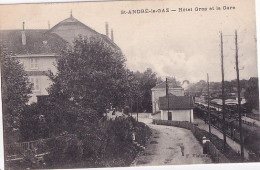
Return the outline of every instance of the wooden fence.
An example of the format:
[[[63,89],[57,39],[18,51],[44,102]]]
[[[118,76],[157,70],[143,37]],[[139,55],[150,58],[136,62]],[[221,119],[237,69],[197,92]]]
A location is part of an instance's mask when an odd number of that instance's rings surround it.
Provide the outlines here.
[[[4,147],[5,151],[4,149],[6,155],[13,155],[20,154],[26,151],[27,150],[38,150],[38,152],[43,149],[44,145],[46,145],[46,143],[50,141],[53,138],[47,138],[49,139],[38,140],[25,142],[19,143],[10,144],[6,144]]]
[[[212,142],[209,142],[209,146],[208,151],[209,149],[209,155],[211,155],[212,160],[217,163],[227,163],[231,162],[226,158],[226,156],[220,152]]]
[[[51,149],[51,142],[52,142],[60,138],[64,138],[72,136],[72,134],[65,134],[67,135],[57,136],[59,137],[48,138],[32,141],[23,142],[19,143],[9,144],[4,145],[4,148],[5,160],[10,160],[10,158],[15,160],[16,159],[22,159],[24,153],[29,150],[34,152],[36,154],[34,155],[49,153]]]

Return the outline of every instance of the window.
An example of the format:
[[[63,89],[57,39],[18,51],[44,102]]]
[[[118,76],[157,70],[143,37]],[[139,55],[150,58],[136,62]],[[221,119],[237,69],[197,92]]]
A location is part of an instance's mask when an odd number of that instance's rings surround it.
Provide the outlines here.
[[[32,77],[31,76],[30,81],[33,85],[32,86],[32,90],[36,91],[40,90],[39,79],[38,77]]]
[[[31,58],[30,61],[31,69],[38,69],[38,59],[36,58]]]
[[[168,120],[172,120],[172,112],[168,112]]]

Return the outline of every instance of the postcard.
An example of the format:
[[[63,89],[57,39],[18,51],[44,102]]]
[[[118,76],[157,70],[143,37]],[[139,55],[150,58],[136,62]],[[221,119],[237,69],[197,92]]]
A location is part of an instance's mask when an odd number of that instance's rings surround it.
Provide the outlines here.
[[[0,4],[0,48],[1,70],[1,91],[4,152],[3,161],[6,169],[57,169],[158,166],[167,165],[206,165],[240,163],[260,163],[260,144],[259,89],[257,57],[256,13],[254,0],[153,0],[127,1],[69,2],[14,4]]]

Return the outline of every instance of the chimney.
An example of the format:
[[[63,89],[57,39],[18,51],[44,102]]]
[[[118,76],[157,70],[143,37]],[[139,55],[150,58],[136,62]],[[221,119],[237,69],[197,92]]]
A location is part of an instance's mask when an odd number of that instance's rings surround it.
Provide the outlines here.
[[[72,18],[73,17],[72,13],[72,9],[70,12],[70,17]]]
[[[23,22],[23,29],[21,33],[22,35],[22,45],[26,45],[26,41],[25,28],[25,22]]]
[[[50,22],[48,20],[48,29],[50,29]]]
[[[111,39],[113,43],[114,41],[113,28],[112,30],[111,28]]]
[[[109,37],[109,33],[108,22],[106,22],[106,36]]]

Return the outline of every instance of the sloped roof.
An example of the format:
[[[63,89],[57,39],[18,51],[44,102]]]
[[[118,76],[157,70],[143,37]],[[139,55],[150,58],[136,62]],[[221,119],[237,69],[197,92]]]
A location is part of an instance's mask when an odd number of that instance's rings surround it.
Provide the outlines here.
[[[222,105],[222,99],[214,99],[210,101],[213,103]]]
[[[70,16],[70,17],[60,22],[53,27],[49,30],[48,29],[47,33],[51,33],[56,34],[63,38],[66,41],[71,44],[73,44],[74,40],[80,35],[84,37],[95,37],[100,38],[106,42],[109,45],[114,48],[118,50],[120,50],[120,49],[110,38],[105,35],[101,34],[97,32],[93,29],[84,24],[72,16]]]
[[[169,109],[172,110],[181,110],[192,109],[193,107],[193,100],[191,96],[177,96],[170,94],[169,95]],[[159,109],[162,110],[167,110],[168,108],[168,100],[166,96],[162,97],[160,97],[159,100]]]
[[[22,30],[1,30],[0,33],[0,43],[4,45],[8,50],[8,51],[12,51],[15,54],[22,54],[20,55],[29,54],[41,54],[60,53],[60,51],[66,47],[66,41],[65,41],[60,37],[55,34],[45,34],[46,30],[26,30],[24,31],[26,39],[26,43],[24,46],[22,43]]]
[[[225,102],[226,105],[234,105],[238,104],[238,100],[234,99],[226,99]],[[211,100],[211,102],[219,105],[222,105],[223,101],[222,103],[222,99],[215,99]],[[246,103],[245,100],[241,100],[241,104],[245,104]]]
[[[161,83],[152,88],[153,89],[157,89],[166,88],[166,81],[165,81]],[[174,83],[168,82],[169,88],[182,88],[182,87],[177,85]]]
[[[91,37],[89,36],[97,36],[99,33],[82,23],[72,16],[60,22],[53,27],[49,30],[48,29],[47,33],[53,33],[58,35],[68,42],[72,44],[75,38],[79,36],[79,35]]]
[[[81,26],[95,34],[96,33],[97,33],[96,31],[84,24],[72,16],[68,17],[70,18],[65,19],[57,24],[48,31],[48,32],[52,32],[56,30],[57,28],[61,29],[63,29],[61,28],[66,29],[65,27],[68,26],[82,27]]]
[[[112,40],[105,35],[101,34],[100,34],[102,38],[106,43],[111,45],[114,49],[121,50]]]
[[[60,22],[53,27],[49,30],[44,29],[26,30],[24,31],[26,39],[26,45],[22,45],[22,30],[0,30],[0,43],[5,45],[9,51],[11,51],[15,54],[25,55],[26,54],[41,54],[60,53],[68,44],[72,45],[74,40],[80,35],[84,37],[94,37],[102,39],[108,45],[116,50],[121,51],[119,47],[107,36],[99,33],[82,23],[72,16]]]

